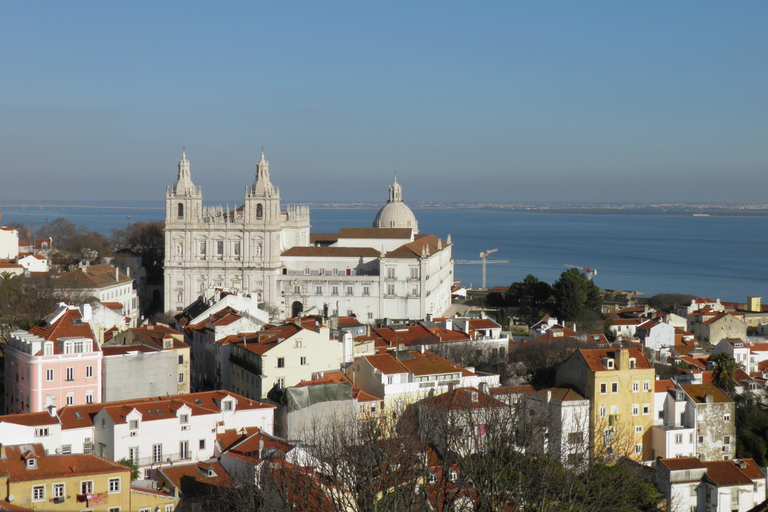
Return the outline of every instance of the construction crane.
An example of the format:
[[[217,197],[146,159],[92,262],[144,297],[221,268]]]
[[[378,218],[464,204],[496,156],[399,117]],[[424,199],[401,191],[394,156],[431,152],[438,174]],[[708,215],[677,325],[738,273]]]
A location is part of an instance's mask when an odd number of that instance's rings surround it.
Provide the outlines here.
[[[568,264],[563,265],[568,268],[573,268],[577,269],[586,273],[587,275],[588,280],[592,280],[597,274],[597,270],[592,268],[577,266],[572,265]]]
[[[481,260],[455,260],[454,263],[457,264],[482,264],[482,288],[485,289],[486,287],[486,264],[496,264],[509,263],[509,260],[494,260],[488,261],[488,257],[489,255],[498,251],[497,247],[496,249],[487,250],[480,253]]]

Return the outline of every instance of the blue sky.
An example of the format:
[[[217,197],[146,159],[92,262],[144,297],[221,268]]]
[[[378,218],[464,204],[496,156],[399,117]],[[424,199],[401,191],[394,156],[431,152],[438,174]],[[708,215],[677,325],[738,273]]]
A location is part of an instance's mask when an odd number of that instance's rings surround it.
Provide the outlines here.
[[[162,200],[165,186],[173,183],[182,146],[186,146],[195,184],[202,186],[205,199],[233,203],[241,200],[244,187],[253,181],[259,149],[264,145],[274,183],[280,187],[283,202],[384,201],[394,172],[403,185],[405,201],[539,202],[544,201],[612,202],[707,201],[764,202],[768,157],[768,66],[768,2],[224,2],[167,2],[2,2],[0,10],[0,199],[84,200],[98,198]]]

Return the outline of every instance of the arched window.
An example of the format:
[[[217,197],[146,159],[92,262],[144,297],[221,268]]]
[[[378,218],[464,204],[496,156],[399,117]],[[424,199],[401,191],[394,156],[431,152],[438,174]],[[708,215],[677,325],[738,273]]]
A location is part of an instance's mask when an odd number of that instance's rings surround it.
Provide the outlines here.
[[[178,206],[178,216],[179,218],[183,218],[184,216],[184,205],[181,203],[179,203]]]
[[[261,204],[257,204],[256,211],[256,218],[259,219],[263,218],[263,205]]]

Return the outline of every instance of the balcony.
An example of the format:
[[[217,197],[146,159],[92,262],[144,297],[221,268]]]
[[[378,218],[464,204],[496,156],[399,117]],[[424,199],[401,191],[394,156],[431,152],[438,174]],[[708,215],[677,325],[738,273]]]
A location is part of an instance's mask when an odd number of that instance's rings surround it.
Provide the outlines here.
[[[162,454],[161,461],[157,462],[153,456],[146,457],[142,457],[138,458],[138,466],[143,467],[155,465],[156,466],[183,461],[192,461],[191,453],[186,454],[183,458],[180,453],[174,453],[170,454]]]

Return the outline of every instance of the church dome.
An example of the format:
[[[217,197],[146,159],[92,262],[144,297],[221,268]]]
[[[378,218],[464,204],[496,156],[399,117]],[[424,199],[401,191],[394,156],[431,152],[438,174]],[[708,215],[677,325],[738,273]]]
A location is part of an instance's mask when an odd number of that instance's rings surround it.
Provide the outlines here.
[[[377,214],[373,223],[373,227],[378,228],[409,228],[413,229],[414,234],[418,234],[418,223],[412,211],[402,200],[402,189],[395,179],[394,183],[389,188],[389,198],[387,204],[382,207]]]

